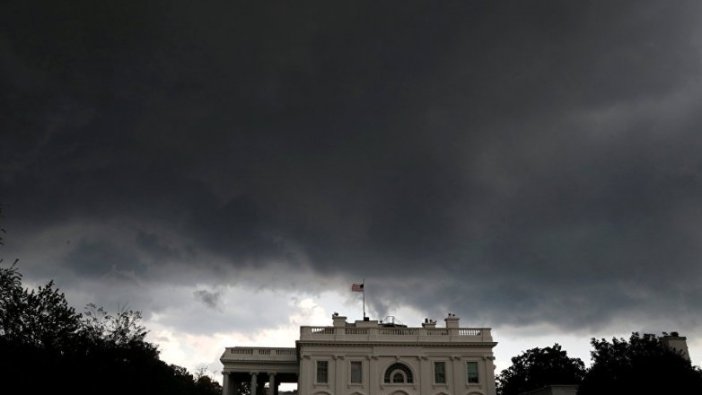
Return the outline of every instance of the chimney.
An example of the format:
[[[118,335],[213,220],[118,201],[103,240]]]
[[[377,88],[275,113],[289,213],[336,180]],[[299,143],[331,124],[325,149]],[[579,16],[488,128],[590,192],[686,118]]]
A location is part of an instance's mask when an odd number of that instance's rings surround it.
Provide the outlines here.
[[[446,328],[452,329],[456,329],[459,328],[459,317],[452,313],[448,313],[448,317],[446,319],[445,317]]]
[[[436,327],[436,321],[428,318],[425,318],[424,322],[422,324],[422,328],[432,328],[432,329]]]
[[[346,325],[346,318],[348,317],[342,316],[335,312],[332,316],[333,322],[333,326],[336,327],[345,327]]]
[[[676,352],[682,356],[689,361],[690,359],[686,342],[686,337],[679,336],[678,332],[671,332],[669,335],[665,333],[661,340],[662,344],[666,347]]]

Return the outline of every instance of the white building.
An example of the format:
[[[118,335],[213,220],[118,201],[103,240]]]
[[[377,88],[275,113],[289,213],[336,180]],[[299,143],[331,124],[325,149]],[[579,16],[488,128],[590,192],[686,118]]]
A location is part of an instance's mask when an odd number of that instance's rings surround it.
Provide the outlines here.
[[[280,382],[297,382],[299,395],[495,395],[493,348],[497,343],[493,342],[489,328],[459,328],[459,318],[451,313],[445,320],[445,328],[436,328],[436,321],[426,320],[419,328],[367,319],[348,324],[345,317],[333,314],[333,327],[300,327],[300,338],[294,348],[228,347],[220,359],[223,365],[223,395],[235,395],[240,383],[246,382],[256,395],[276,395]]]

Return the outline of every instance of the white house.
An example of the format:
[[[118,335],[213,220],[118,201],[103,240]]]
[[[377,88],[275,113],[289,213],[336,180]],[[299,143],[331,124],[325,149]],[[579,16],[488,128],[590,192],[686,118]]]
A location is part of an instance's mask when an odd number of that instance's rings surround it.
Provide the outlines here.
[[[450,313],[445,319],[446,327],[436,328],[436,321],[426,319],[420,327],[409,327],[395,323],[364,319],[348,324],[345,317],[333,314],[333,326],[323,327],[302,326],[296,348],[233,347],[227,348],[220,359],[223,365],[223,395],[235,395],[239,383],[246,382],[256,395],[276,395],[280,382],[297,382],[299,395],[495,395],[494,367],[492,350],[495,345],[489,328],[460,328],[458,317]]]

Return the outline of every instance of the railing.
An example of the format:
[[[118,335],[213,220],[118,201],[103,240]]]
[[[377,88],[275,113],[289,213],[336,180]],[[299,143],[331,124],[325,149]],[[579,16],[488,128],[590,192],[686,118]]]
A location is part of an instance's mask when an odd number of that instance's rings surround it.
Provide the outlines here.
[[[378,334],[383,335],[405,336],[408,335],[419,335],[420,333],[418,328],[378,328]]]
[[[362,328],[354,327],[308,327],[302,326],[300,330],[300,340],[342,340],[355,341],[359,340],[376,341],[398,341],[403,342],[407,341],[452,342],[492,342],[491,332],[490,328],[420,328],[386,327],[379,326]]]
[[[290,361],[297,360],[297,350],[293,348],[257,347],[229,347],[226,350],[222,358],[230,360],[263,360],[286,361]]]
[[[230,348],[230,353],[234,354],[253,355],[254,349],[252,348]]]
[[[316,334],[334,334],[334,327],[309,327],[311,331],[311,333]]]
[[[345,334],[350,335],[365,335],[369,334],[369,328],[344,328],[345,330]]]

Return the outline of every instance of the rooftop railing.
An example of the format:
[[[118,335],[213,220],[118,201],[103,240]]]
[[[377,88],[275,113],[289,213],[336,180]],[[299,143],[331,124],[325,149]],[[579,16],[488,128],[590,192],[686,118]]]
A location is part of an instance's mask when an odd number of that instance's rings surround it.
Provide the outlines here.
[[[294,361],[297,361],[297,352],[295,348],[258,347],[227,347],[221,359],[242,360],[250,360],[254,361],[259,360]]]
[[[373,327],[361,328],[349,326],[345,327],[321,327],[301,326],[300,331],[300,340],[367,341],[412,342],[420,341],[433,342],[492,342],[491,328],[417,328],[395,327]]]

